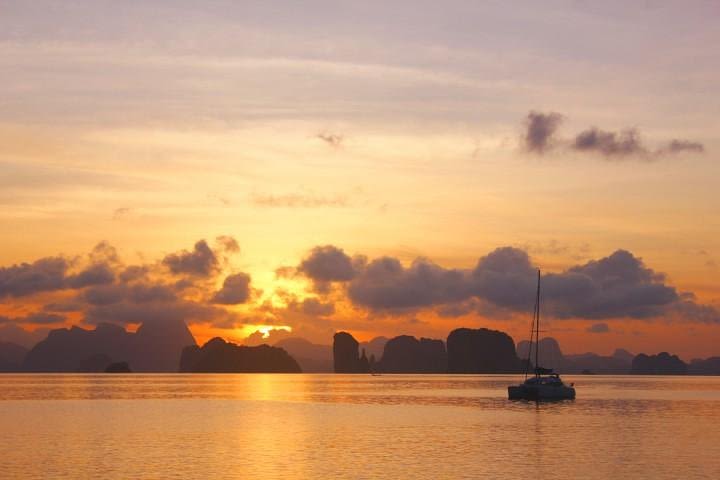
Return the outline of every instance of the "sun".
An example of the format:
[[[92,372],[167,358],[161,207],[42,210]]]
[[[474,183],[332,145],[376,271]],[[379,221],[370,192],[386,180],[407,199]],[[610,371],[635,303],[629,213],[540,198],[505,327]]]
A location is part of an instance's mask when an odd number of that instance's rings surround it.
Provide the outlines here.
[[[284,330],[288,332],[292,332],[292,327],[284,325],[269,325],[259,324],[255,325],[251,324],[246,324],[241,329],[241,336],[244,338],[258,331],[262,333],[264,338],[268,338],[272,330]]]

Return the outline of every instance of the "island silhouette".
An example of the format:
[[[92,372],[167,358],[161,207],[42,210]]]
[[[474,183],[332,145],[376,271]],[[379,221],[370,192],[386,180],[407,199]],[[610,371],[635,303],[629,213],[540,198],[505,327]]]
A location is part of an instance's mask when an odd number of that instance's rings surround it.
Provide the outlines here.
[[[29,349],[11,342],[0,342],[0,372],[75,372],[79,373],[184,372],[351,373],[450,374],[515,373],[524,371],[523,359],[528,358],[529,341],[521,341],[516,344],[506,332],[484,328],[458,328],[450,332],[446,340],[400,335],[392,338],[378,337],[361,343],[348,332],[335,332],[332,345],[317,344],[300,337],[285,337],[271,345],[263,344],[255,346],[237,345],[215,337],[200,347],[183,320],[145,322],[134,333],[112,323],[100,323],[93,330],[75,326],[51,330],[45,338]],[[616,349],[612,355],[606,356],[590,353],[564,355],[558,341],[550,336],[540,340],[539,364],[559,372],[573,374],[720,375],[720,356],[693,360],[688,363],[665,351],[655,355],[633,354],[623,349]]]

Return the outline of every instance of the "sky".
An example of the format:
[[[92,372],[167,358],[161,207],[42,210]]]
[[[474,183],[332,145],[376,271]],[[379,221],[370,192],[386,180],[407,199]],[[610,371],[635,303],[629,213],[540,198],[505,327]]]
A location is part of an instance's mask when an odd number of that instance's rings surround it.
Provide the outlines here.
[[[499,328],[521,341],[529,329],[536,268],[544,272],[543,318],[548,335],[558,338],[564,351],[610,353],[617,347],[648,353],[671,351],[686,359],[720,355],[720,222],[717,184],[720,173],[720,64],[717,2],[534,2],[158,1],[0,1],[0,339],[31,343],[53,328],[110,321],[135,329],[140,322],[166,318],[183,318],[201,343],[216,334],[238,342],[257,330],[282,327],[318,343],[329,343],[333,332],[346,329],[360,339],[401,334],[442,338],[459,326]]]

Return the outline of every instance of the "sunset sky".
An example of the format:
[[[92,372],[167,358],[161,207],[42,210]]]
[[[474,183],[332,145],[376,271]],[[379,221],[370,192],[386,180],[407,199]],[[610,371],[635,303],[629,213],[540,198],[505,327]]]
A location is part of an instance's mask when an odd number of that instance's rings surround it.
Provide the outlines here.
[[[531,318],[535,267],[546,272],[544,314],[546,334],[558,338],[565,353],[610,353],[619,346],[635,353],[669,351],[687,359],[720,355],[720,55],[720,5],[716,2],[543,2],[148,1],[0,2],[0,339],[29,343],[51,328],[111,321],[136,329],[138,322],[183,317],[200,343],[216,335],[238,341],[260,328],[285,327],[317,343],[330,344],[333,331],[348,330],[361,340],[404,333],[444,339],[452,328],[484,326],[508,331],[516,341],[526,338]]]

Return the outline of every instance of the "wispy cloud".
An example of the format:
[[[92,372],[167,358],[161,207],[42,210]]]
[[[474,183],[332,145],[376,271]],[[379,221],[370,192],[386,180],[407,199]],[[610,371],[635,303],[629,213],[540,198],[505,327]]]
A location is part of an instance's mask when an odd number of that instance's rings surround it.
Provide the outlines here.
[[[348,207],[348,200],[346,196],[340,195],[329,197],[321,196],[310,193],[267,194],[254,193],[250,196],[250,200],[253,205],[261,207],[303,208],[334,207]]]

